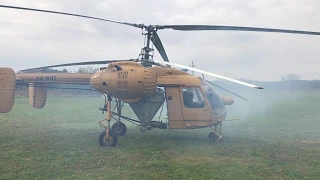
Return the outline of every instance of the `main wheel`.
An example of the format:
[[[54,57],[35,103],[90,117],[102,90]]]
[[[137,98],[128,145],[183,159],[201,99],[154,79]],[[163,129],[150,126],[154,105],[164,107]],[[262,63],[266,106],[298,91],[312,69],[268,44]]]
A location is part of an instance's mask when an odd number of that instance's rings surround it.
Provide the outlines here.
[[[115,123],[114,123],[111,128],[111,131],[115,133],[114,134],[118,136],[122,136],[126,134],[127,129],[125,124],[119,121]]]
[[[215,141],[220,137],[213,132],[210,132],[208,135],[208,139],[212,141]]]
[[[104,130],[104,131],[100,133],[99,138],[99,143],[101,146],[105,146],[110,147],[116,146],[118,139],[117,135],[116,135],[111,131],[110,130],[108,138],[106,138],[106,130]]]

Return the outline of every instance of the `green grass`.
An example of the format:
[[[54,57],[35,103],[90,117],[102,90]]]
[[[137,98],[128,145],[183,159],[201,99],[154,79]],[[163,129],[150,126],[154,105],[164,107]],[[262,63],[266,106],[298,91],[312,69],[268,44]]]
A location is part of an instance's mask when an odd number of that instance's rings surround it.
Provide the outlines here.
[[[210,129],[190,130],[155,130],[142,133],[133,125],[127,123],[128,130],[126,135],[119,138],[118,145],[113,148],[104,148],[99,146],[98,137],[102,129],[97,122],[106,116],[97,110],[104,100],[100,97],[49,98],[44,109],[34,109],[30,106],[27,98],[16,98],[13,110],[9,113],[0,115],[0,179],[147,179],[320,179],[320,157],[320,92],[304,93],[293,92],[280,94],[276,92],[257,96],[248,102],[243,102],[237,99],[235,104],[229,108],[229,118],[242,118],[238,121],[224,122],[224,133],[223,142],[216,143],[206,140]],[[125,108],[126,115],[136,118],[129,108]]]

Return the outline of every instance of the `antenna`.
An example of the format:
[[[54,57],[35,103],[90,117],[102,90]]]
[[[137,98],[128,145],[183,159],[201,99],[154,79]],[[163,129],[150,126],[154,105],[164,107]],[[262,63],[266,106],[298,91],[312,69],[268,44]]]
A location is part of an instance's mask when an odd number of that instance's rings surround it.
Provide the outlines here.
[[[193,60],[191,65],[188,65],[193,68],[197,66],[193,63],[195,62]],[[194,71],[192,71],[192,75],[194,76]]]

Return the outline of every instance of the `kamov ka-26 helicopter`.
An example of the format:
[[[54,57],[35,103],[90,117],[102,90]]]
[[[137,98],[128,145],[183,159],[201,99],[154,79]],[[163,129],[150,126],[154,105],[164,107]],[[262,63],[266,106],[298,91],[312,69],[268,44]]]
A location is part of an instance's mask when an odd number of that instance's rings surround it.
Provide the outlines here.
[[[214,84],[199,77],[192,76],[183,70],[171,68],[173,66],[190,70],[250,87],[258,89],[264,89],[258,86],[198,69],[170,62],[159,37],[157,33],[158,30],[169,29],[181,31],[202,31],[206,30],[241,31],[268,32],[314,35],[320,35],[320,32],[316,32],[266,28],[248,27],[207,25],[149,25],[129,23],[82,15],[38,9],[0,5],[1,8],[7,8],[56,14],[80,17],[109,22],[133,27],[142,29],[145,40],[145,45],[136,59],[96,61],[63,64],[27,69],[30,70],[68,66],[102,64],[108,64],[108,66],[101,68],[97,73],[93,74],[59,73],[26,73],[24,69],[17,74],[10,68],[0,68],[0,113],[7,113],[12,109],[14,102],[15,90],[16,84],[23,84],[27,83],[29,87],[29,101],[33,108],[44,108],[46,101],[48,84],[54,83],[85,84],[91,85],[95,90],[103,94],[107,94],[105,105],[101,110],[107,112],[106,119],[99,122],[99,124],[106,129],[99,135],[99,142],[101,146],[115,146],[118,140],[118,136],[123,136],[126,132],[126,125],[120,121],[124,120],[139,123],[141,132],[155,128],[166,129],[190,129],[210,127],[214,131],[208,134],[209,139],[218,141],[222,136],[222,122],[226,119],[227,113],[224,105],[231,105],[235,102],[232,98],[220,95],[213,86],[225,89]],[[164,123],[159,121],[152,121],[155,115],[163,104],[167,102],[167,109],[168,123]],[[125,116],[121,112],[124,103],[128,103],[138,118],[137,120]],[[153,59],[151,43],[152,42],[160,54],[164,61],[157,61]],[[110,122],[113,119],[117,121],[111,126]],[[244,99],[241,95],[233,94]],[[106,121],[106,126],[101,122]],[[112,107],[112,102],[116,103]]]

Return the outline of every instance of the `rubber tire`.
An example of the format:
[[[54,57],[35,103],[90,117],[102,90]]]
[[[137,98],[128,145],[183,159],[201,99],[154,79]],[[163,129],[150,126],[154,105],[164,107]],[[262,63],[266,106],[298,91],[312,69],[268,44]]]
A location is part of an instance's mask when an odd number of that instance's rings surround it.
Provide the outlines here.
[[[117,122],[113,124],[111,128],[111,130],[115,135],[120,136],[124,136],[126,134],[127,130],[126,125],[124,123],[120,122],[118,122]],[[119,129],[118,127],[118,123],[119,123]]]
[[[208,135],[208,139],[212,141],[215,141],[220,137],[213,132],[210,132]]]
[[[112,147],[116,146],[116,145],[118,141],[118,136],[114,135],[114,134],[111,130],[109,134],[109,139],[112,138],[112,141],[110,142],[106,142],[105,138],[106,136],[106,130],[105,130],[101,132],[99,136],[99,142],[100,146]]]

